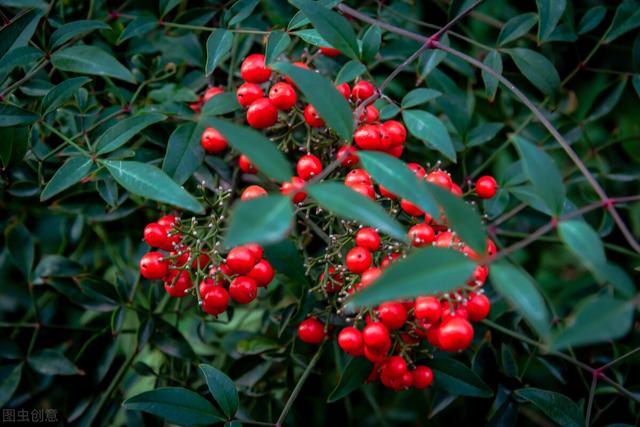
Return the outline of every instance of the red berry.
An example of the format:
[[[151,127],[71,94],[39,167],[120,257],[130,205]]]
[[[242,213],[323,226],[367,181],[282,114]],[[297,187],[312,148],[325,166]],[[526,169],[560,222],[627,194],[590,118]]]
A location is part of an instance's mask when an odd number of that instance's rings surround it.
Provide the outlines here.
[[[354,272],[352,273],[360,274],[367,270],[371,266],[372,260],[371,254],[368,250],[361,247],[354,247],[347,253],[346,258],[346,265],[349,271]]]
[[[255,257],[256,260],[260,260],[263,256],[264,249],[259,244],[255,243],[249,243],[244,245],[245,248],[252,252]]]
[[[428,174],[426,180],[431,183],[439,186],[446,189],[446,190],[450,190],[453,183],[450,176],[445,171],[438,170]]]
[[[310,344],[317,345],[321,344],[325,337],[324,325],[321,322],[311,316],[310,318],[306,319],[299,325],[297,333],[300,340],[306,343]]]
[[[386,197],[392,200],[396,200],[397,199],[397,195],[394,194],[381,185],[379,185],[378,188],[381,195],[381,196]]]
[[[376,267],[372,267],[363,272],[361,276],[361,287],[366,287],[370,285],[372,283],[379,278],[382,273],[381,269]]]
[[[255,256],[248,248],[241,246],[232,249],[227,255],[226,260],[226,264],[231,270],[233,272],[237,274],[246,274],[250,272],[255,265],[257,261]]]
[[[253,164],[246,155],[242,154],[241,154],[238,159],[238,163],[239,167],[242,171],[243,172],[247,174],[253,174],[257,173],[257,170]]]
[[[408,236],[411,241],[413,247],[420,247],[427,246],[431,245],[435,238],[435,234],[433,230],[429,225],[425,224],[416,224],[409,229]]]
[[[387,348],[391,343],[389,332],[387,328],[383,323],[379,322],[371,322],[364,327],[363,334],[363,339],[365,346],[369,348],[374,350]]]
[[[413,387],[417,389],[424,389],[430,386],[433,381],[433,374],[432,370],[428,367],[424,366],[417,366],[411,373],[413,377]]]
[[[263,54],[251,54],[243,61],[240,68],[242,77],[245,81],[255,83],[261,83],[266,81],[270,78],[272,70],[265,66],[265,58]]]
[[[256,100],[264,97],[264,93],[261,87],[254,83],[244,83],[237,89],[236,93],[236,97],[239,104],[243,107],[247,107]]]
[[[473,339],[473,327],[466,319],[459,317],[449,317],[440,324],[438,334],[438,341],[441,349],[451,352],[456,352],[464,350],[469,347]]]
[[[381,137],[379,129],[377,125],[366,124],[357,128],[354,134],[354,141],[357,146],[361,149],[366,150],[377,150],[381,148]]]
[[[341,288],[344,281],[341,273],[337,272],[335,267],[331,266],[326,269],[330,277],[326,281],[325,286],[324,284],[325,290],[329,293],[333,293],[338,292]],[[324,281],[325,273],[323,270],[318,280],[322,283]]]
[[[367,227],[361,229],[356,233],[355,240],[356,245],[363,248],[367,249],[371,251],[375,251],[379,250],[381,242],[380,236],[376,230],[372,228]]]
[[[266,287],[273,279],[275,274],[273,269],[270,263],[264,259],[260,259],[253,268],[247,275],[249,277],[255,280],[258,287]]]
[[[416,176],[418,178],[424,178],[426,174],[425,170],[422,166],[417,163],[408,163],[407,166],[409,170],[413,172]]]
[[[170,231],[173,227],[173,225],[177,223],[178,220],[176,216],[172,215],[167,215],[158,219],[157,223],[161,225],[167,229],[167,231]]]
[[[396,260],[400,257],[400,253],[393,253],[390,255],[385,257],[380,264],[380,267],[383,269],[387,268]]]
[[[272,86],[269,92],[269,98],[276,107],[281,110],[289,110],[295,105],[297,100],[297,96],[295,90],[292,86],[287,83],[283,82],[279,82]]]
[[[318,157],[312,154],[308,154],[303,156],[298,160],[296,168],[299,177],[306,181],[312,178],[320,173],[323,169],[322,163]]]
[[[337,56],[341,54],[340,50],[330,47],[320,47],[320,50],[322,54],[329,57],[333,57]]]
[[[489,313],[491,304],[489,299],[485,295],[481,294],[471,294],[466,306],[467,311],[469,320],[476,322],[485,319]]]
[[[376,198],[375,192],[373,186],[371,185],[361,184],[357,183],[350,186],[349,187],[354,191],[360,194],[373,200],[377,199]]]
[[[213,315],[217,315],[222,313],[227,310],[229,301],[229,293],[221,286],[212,286],[203,298],[203,308],[206,313]]]
[[[343,351],[352,356],[359,356],[363,354],[363,338],[362,334],[359,330],[354,327],[346,327],[339,333],[338,338],[338,344]]]
[[[449,248],[459,244],[459,239],[453,235],[454,234],[450,232],[446,231],[438,234],[436,238],[435,245],[439,247]]]
[[[228,144],[226,139],[220,132],[213,128],[206,128],[202,135],[201,140],[201,144],[204,149],[210,154],[215,154],[219,153],[225,149]]]
[[[147,244],[152,247],[155,247],[166,250],[165,248],[167,245],[168,237],[166,228],[156,222],[154,222],[147,225],[144,230],[144,239]]]
[[[267,196],[268,194],[266,190],[262,187],[258,185],[251,185],[244,189],[241,196],[241,200],[247,200],[254,199],[260,197]]]
[[[325,124],[324,120],[320,116],[312,104],[308,104],[305,108],[303,113],[305,121],[312,127],[323,127]]]
[[[440,320],[442,309],[440,301],[436,297],[432,296],[424,296],[422,297],[417,297],[415,301],[414,314],[416,319],[425,321],[428,323],[434,323]]]
[[[206,90],[203,96],[203,103],[205,103],[209,101],[214,96],[224,92],[224,89],[220,87],[211,87]]]
[[[417,206],[408,200],[406,199],[402,199],[401,202],[401,207],[408,215],[415,216],[420,216],[424,214],[424,212]]]
[[[387,354],[391,346],[391,342],[389,340],[387,345],[378,349],[373,348],[365,345],[363,352],[364,356],[370,361],[374,363],[379,363],[385,361],[387,357]]]
[[[201,281],[199,288],[200,296],[204,297],[211,290],[217,287],[223,287],[228,285],[225,279],[216,280],[208,277]],[[211,269],[215,270],[215,266]]]
[[[264,129],[272,126],[278,121],[278,111],[277,109],[268,98],[260,98],[252,102],[247,111],[246,118],[250,126],[257,129]]]
[[[291,182],[283,182],[280,189],[282,194],[286,195],[293,194],[292,201],[295,203],[300,203],[306,199],[307,195],[303,190],[305,181],[299,177],[293,176]]]
[[[462,188],[461,190],[460,186],[455,183],[452,183],[451,189],[451,193],[458,197],[462,197],[463,195]]]
[[[254,279],[246,276],[237,276],[231,283],[229,287],[229,293],[232,299],[240,304],[248,304],[256,298],[257,294],[257,285]]]
[[[491,176],[481,176],[476,182],[476,192],[479,197],[485,199],[489,199],[494,197],[497,191],[497,183],[495,179]]]
[[[401,328],[407,320],[407,311],[402,303],[396,302],[386,302],[379,305],[377,309],[379,319],[388,329],[393,330]]]
[[[353,97],[358,101],[362,101],[368,99],[373,95],[375,91],[375,87],[370,83],[366,81],[360,81],[353,86],[352,93]]]
[[[176,270],[172,270],[167,277],[164,282],[164,287],[167,293],[172,296],[180,298],[185,296],[187,292],[192,286],[192,281],[189,273],[184,270],[179,272]],[[179,277],[175,280],[176,276]]]
[[[387,153],[392,156],[398,158],[402,155],[404,147],[402,144],[398,144],[400,145],[394,145],[387,150]]]
[[[353,166],[358,163],[359,159],[357,155],[355,154],[358,150],[354,147],[346,146],[342,146],[338,151],[336,155],[336,159],[342,158],[341,165],[347,167]]]
[[[477,265],[474,270],[473,274],[472,275],[474,281],[479,283],[473,283],[473,285],[480,284],[478,285],[482,285],[484,284],[489,273],[489,269],[487,266],[483,265]]]
[[[399,145],[403,144],[406,140],[406,129],[404,125],[400,122],[395,120],[390,120],[382,124],[382,125],[389,134],[392,140],[393,145]]]
[[[360,121],[366,121],[366,123],[373,123],[379,120],[379,111],[376,107],[372,105],[369,105],[365,107],[364,111],[361,112],[360,117]]]
[[[345,100],[349,101],[351,96],[351,90],[348,84],[349,83],[343,83],[341,84],[336,86],[336,88],[345,99]]]
[[[395,355],[389,358],[383,367],[383,370],[387,370],[390,375],[394,377],[399,377],[403,375],[408,369],[406,361],[400,356]]]
[[[142,256],[139,264],[141,275],[146,278],[151,280],[160,279],[166,276],[169,272],[169,265],[168,261],[164,260],[164,255],[160,252],[150,252]]]
[[[371,179],[368,173],[363,169],[352,169],[345,177],[344,182],[346,186],[350,186],[357,183],[368,185],[371,185]]]
[[[193,260],[191,266],[192,269],[197,270],[198,268],[198,263],[201,269],[203,269],[210,263],[211,259],[206,253],[201,253],[198,257]]]

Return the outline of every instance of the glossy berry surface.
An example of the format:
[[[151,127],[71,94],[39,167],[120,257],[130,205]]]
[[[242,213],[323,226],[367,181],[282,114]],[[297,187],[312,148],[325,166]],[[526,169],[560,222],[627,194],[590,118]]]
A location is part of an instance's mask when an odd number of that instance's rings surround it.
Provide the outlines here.
[[[247,82],[256,83],[262,83],[266,81],[270,78],[272,71],[271,69],[265,66],[265,58],[263,54],[250,54],[242,63],[240,69],[242,78]]]
[[[264,129],[272,126],[278,121],[278,111],[269,98],[259,98],[251,103],[247,111],[246,118],[250,126],[257,129]]]
[[[301,322],[298,328],[297,333],[300,340],[308,344],[317,345],[321,344],[325,337],[324,324],[315,318],[308,318]]]

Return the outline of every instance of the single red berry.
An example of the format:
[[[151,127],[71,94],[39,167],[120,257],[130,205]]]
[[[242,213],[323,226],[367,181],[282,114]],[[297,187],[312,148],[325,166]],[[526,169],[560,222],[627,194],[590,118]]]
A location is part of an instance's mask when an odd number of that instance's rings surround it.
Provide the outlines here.
[[[257,294],[257,285],[254,279],[246,276],[237,276],[231,283],[229,287],[229,293],[232,299],[240,304],[248,304],[256,298]]]
[[[378,233],[374,228],[366,227],[359,230],[356,234],[355,238],[355,242],[357,246],[362,247],[371,251],[375,251],[379,250],[381,242],[380,237]]]
[[[386,302],[379,305],[377,309],[378,316],[381,322],[390,330],[400,329],[406,323],[408,315],[407,311],[402,303],[396,302]]]
[[[357,183],[367,185],[371,185],[371,179],[368,173],[363,169],[352,169],[345,177],[344,182],[346,186],[350,186]]]
[[[366,124],[361,126],[355,131],[354,136],[354,141],[357,146],[361,149],[366,150],[376,150],[380,149],[381,145],[381,137],[379,129],[377,125]]]
[[[438,349],[442,349],[441,345],[439,341],[440,331],[439,324],[433,325],[425,324],[428,328],[426,334],[427,341],[433,346]]]
[[[363,339],[365,346],[370,348],[374,350],[379,349],[383,349],[389,346],[391,343],[389,331],[383,323],[379,322],[371,322],[364,327],[363,334]]]
[[[305,121],[312,127],[323,127],[325,124],[324,120],[320,116],[312,104],[308,104],[305,108],[303,113]]]
[[[203,307],[204,311],[210,314],[215,316],[220,314],[227,310],[229,302],[229,293],[221,286],[212,286],[207,293],[203,296]]]
[[[374,363],[379,363],[383,362],[387,359],[387,355],[389,350],[391,346],[391,341],[388,341],[388,345],[380,348],[381,349],[376,349],[365,345],[363,351],[364,356],[370,361]]]
[[[413,377],[413,387],[417,389],[424,389],[430,386],[433,381],[433,372],[429,367],[425,366],[417,366],[411,373]]]
[[[341,165],[347,167],[353,166],[358,163],[359,159],[357,155],[355,154],[358,150],[354,147],[346,146],[342,146],[338,151],[336,155],[336,159],[341,159]]]
[[[319,321],[311,316],[300,323],[297,333],[301,341],[310,344],[317,345],[321,344],[325,337],[324,325]]]
[[[380,143],[378,149],[379,151],[383,151],[385,152],[389,151],[392,147],[393,143],[391,136],[384,126],[377,124],[376,126],[380,135]]]
[[[369,98],[373,95],[375,91],[375,87],[369,82],[362,80],[354,85],[352,90],[352,94],[354,98],[358,101],[363,101]]]
[[[297,100],[297,96],[295,90],[292,86],[287,83],[283,82],[279,82],[272,86],[269,92],[269,98],[276,107],[281,110],[289,110],[295,105]]]
[[[350,186],[349,185],[350,189],[358,193],[375,201],[376,200],[376,196],[375,191],[372,185],[369,185],[356,183]]]
[[[250,272],[255,265],[257,261],[255,255],[247,248],[243,246],[238,247],[234,248],[227,254],[226,261],[227,266],[236,274],[246,274]]]
[[[446,319],[439,325],[438,340],[441,349],[450,352],[456,352],[464,350],[469,347],[473,339],[473,328],[469,321],[460,317],[454,316]]]
[[[240,68],[242,77],[245,81],[255,83],[262,83],[266,81],[270,78],[272,71],[271,69],[265,66],[265,58],[263,54],[251,54],[243,61]]]
[[[408,200],[406,199],[402,199],[401,202],[401,207],[405,213],[406,212],[408,215],[415,216],[420,216],[424,214],[424,212],[417,206]]]
[[[389,148],[386,152],[390,155],[397,158],[400,158],[403,152],[404,146],[405,145],[399,144],[398,145],[394,145]]]
[[[424,296],[422,297],[417,297],[415,301],[414,311],[414,315],[416,319],[422,320],[432,324],[440,320],[442,309],[441,303],[436,297],[432,296]]]
[[[273,269],[270,263],[264,259],[260,259],[253,268],[247,275],[249,277],[255,280],[258,287],[266,287],[273,279],[275,274]]]
[[[264,97],[264,93],[261,87],[254,83],[244,83],[237,89],[236,93],[236,97],[239,104],[243,107],[247,107],[256,100]]]
[[[347,253],[346,258],[346,265],[349,271],[354,272],[352,273],[360,274],[367,270],[371,265],[372,261],[372,257],[370,252],[366,249],[361,247],[354,247]]]
[[[389,358],[385,364],[383,369],[388,371],[391,376],[397,377],[401,376],[408,370],[407,364],[403,357],[395,355]]]
[[[372,105],[369,105],[365,107],[364,111],[362,111],[359,118],[361,122],[366,120],[366,123],[373,123],[379,120],[379,111],[376,107]]]
[[[359,356],[363,354],[363,338],[362,334],[359,330],[354,327],[346,327],[342,329],[338,336],[338,344],[343,351],[348,354],[352,356]]]
[[[164,287],[167,293],[172,296],[180,298],[185,296],[187,292],[192,286],[192,281],[189,272],[184,270],[182,271],[172,270],[168,275],[164,282]],[[176,281],[176,276],[178,277]]]
[[[433,228],[426,224],[416,224],[409,229],[408,236],[411,241],[412,246],[419,247],[428,246],[432,244],[435,238],[435,234]]]
[[[307,196],[306,192],[302,191],[304,187],[305,182],[301,177],[293,176],[291,181],[283,182],[280,189],[282,194],[286,195],[293,194],[292,199],[293,203],[300,203],[305,200]]]
[[[341,54],[340,50],[330,47],[320,47],[320,52],[324,55],[329,57],[333,57],[337,56]]]
[[[478,294],[472,293],[466,305],[466,308],[468,315],[469,320],[476,322],[482,320],[486,318],[490,311],[491,304],[489,299],[483,294]]]
[[[345,100],[349,101],[351,97],[351,90],[348,83],[343,83],[341,84],[336,86],[336,88],[345,99]]]
[[[398,198],[395,194],[391,192],[381,185],[378,185],[379,193],[380,193],[382,197],[386,197],[392,200],[396,200]]]
[[[217,287],[224,287],[228,286],[228,282],[222,278],[218,280],[207,277],[203,280],[202,280],[199,286],[199,292],[202,297],[206,296],[209,291]],[[211,268],[215,269],[216,267]]]
[[[257,173],[257,170],[254,165],[245,154],[241,154],[238,159],[238,164],[240,169],[244,173],[249,174],[253,174]]]
[[[148,224],[145,228],[143,233],[145,242],[150,246],[159,248],[164,250],[167,245],[168,237],[166,228],[156,222],[153,222]]]
[[[413,172],[416,176],[418,178],[423,178],[426,176],[426,172],[424,168],[420,165],[417,163],[408,163],[407,166],[409,170]]]
[[[206,128],[202,135],[201,140],[201,144],[207,153],[211,154],[215,154],[219,153],[225,149],[228,144],[226,139],[220,132],[213,128],[209,127],[210,128]]]
[[[220,94],[224,92],[224,89],[220,87],[209,87],[205,92],[202,99],[204,104],[210,100],[210,99],[216,95]]]
[[[452,183],[451,189],[451,193],[458,197],[462,197],[463,195],[462,188],[461,190],[460,186],[455,183]]]
[[[481,176],[476,182],[476,186],[475,186],[478,197],[485,199],[490,199],[494,197],[497,191],[497,183],[495,179],[491,176]]]
[[[376,267],[372,267],[363,272],[361,276],[361,288],[369,286],[371,284],[380,277],[382,273],[381,269]]]
[[[260,197],[267,196],[268,194],[266,190],[262,187],[258,185],[251,185],[244,189],[241,196],[241,200],[247,200],[254,199]]]
[[[383,123],[382,125],[389,134],[390,135],[394,145],[402,145],[406,140],[406,129],[404,125],[400,122],[395,120],[390,120]]]
[[[178,221],[177,217],[173,215],[166,215],[158,219],[157,223],[161,225],[167,229],[169,232]]]
[[[264,250],[261,245],[260,245],[256,243],[249,243],[244,245],[245,248],[252,252],[255,257],[256,260],[260,260],[263,256]]]
[[[472,277],[475,282],[471,285],[478,285],[480,286],[484,284],[489,273],[489,268],[485,265],[477,265],[474,270]]]
[[[146,278],[151,280],[160,279],[166,276],[169,272],[169,265],[168,261],[164,260],[164,255],[160,252],[150,252],[142,256],[139,264],[141,275]]]
[[[251,103],[247,111],[246,118],[250,126],[257,129],[264,129],[272,126],[278,121],[278,110],[272,103],[269,98],[260,98]]]
[[[432,172],[428,174],[426,180],[431,183],[439,186],[446,189],[446,190],[450,190],[453,183],[449,174],[441,170],[437,170]]]
[[[299,177],[306,181],[318,175],[323,169],[322,163],[318,157],[312,154],[308,154],[303,156],[298,160],[296,168]]]

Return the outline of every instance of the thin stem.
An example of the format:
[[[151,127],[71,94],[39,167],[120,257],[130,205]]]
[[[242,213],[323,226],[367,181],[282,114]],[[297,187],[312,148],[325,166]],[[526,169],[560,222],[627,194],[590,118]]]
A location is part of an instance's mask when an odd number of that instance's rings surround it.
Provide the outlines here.
[[[623,355],[615,359],[599,368],[602,371],[607,369],[625,359],[639,352],[640,352],[640,347],[638,347],[631,351],[630,351]]]
[[[596,387],[597,387],[598,377],[597,375],[592,375],[592,380],[589,393],[588,403],[587,407],[586,414],[585,426],[588,427],[590,424],[590,422],[592,411],[594,399]]]
[[[81,152],[87,157],[91,157],[90,153],[86,150],[80,146],[68,137],[59,131],[55,128],[49,125],[46,122],[42,121],[39,123],[44,127],[50,131],[54,133],[61,138],[67,143],[75,148]]]

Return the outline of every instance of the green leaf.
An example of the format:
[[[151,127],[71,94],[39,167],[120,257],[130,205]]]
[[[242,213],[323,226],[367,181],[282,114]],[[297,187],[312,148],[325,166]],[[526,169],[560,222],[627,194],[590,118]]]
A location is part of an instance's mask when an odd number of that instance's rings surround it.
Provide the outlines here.
[[[494,139],[496,136],[505,126],[504,124],[495,122],[497,123],[486,123],[479,125],[471,130],[467,135],[467,147],[472,147],[482,145]]]
[[[68,159],[56,172],[43,190],[40,196],[40,200],[43,201],[47,200],[75,184],[88,175],[93,165],[91,158],[81,157],[74,157]]]
[[[436,90],[432,89],[419,88],[409,91],[403,98],[401,102],[401,106],[403,109],[407,109],[419,106],[442,95],[442,93]]]
[[[22,374],[23,363],[19,363],[14,365],[5,365],[0,368],[0,407],[4,408],[6,403],[9,401],[19,386]]]
[[[329,42],[331,46],[339,50],[344,54],[354,59],[358,57],[359,49],[355,33],[352,26],[346,18],[335,12],[314,1],[304,0],[289,0],[292,4],[300,9],[321,35],[325,39]]]
[[[624,34],[640,26],[640,9],[638,6],[638,2],[634,0],[625,0],[617,7],[613,20],[604,37],[604,43],[609,43]]]
[[[373,367],[373,364],[364,357],[352,357],[346,365],[335,388],[332,390],[327,399],[327,403],[331,403],[339,400],[361,387],[370,374]]]
[[[223,412],[228,418],[232,418],[238,410],[238,394],[235,383],[225,374],[212,366],[205,364],[200,364],[199,366],[205,378],[210,392],[215,400],[220,406]]]
[[[511,378],[518,378],[518,366],[514,355],[513,350],[510,346],[505,343],[502,343],[500,351],[502,369],[505,374],[506,375]]]
[[[446,58],[447,54],[443,51],[439,49],[428,49],[419,56],[418,66],[420,70],[421,77],[425,78],[434,70],[435,70],[442,61]],[[448,45],[448,38],[445,34],[441,42],[446,45]]]
[[[544,151],[525,139],[519,136],[513,136],[512,139],[514,141],[522,162],[525,174],[531,183],[536,194],[550,209],[556,215],[561,214],[565,201],[565,195],[566,191],[563,182],[562,176],[553,159]]]
[[[33,273],[33,284],[44,284],[46,280],[52,277],[73,277],[79,275],[83,270],[81,265],[65,257],[57,255],[46,255],[40,260]]]
[[[539,410],[556,423],[564,427],[580,427],[585,425],[585,421],[583,416],[581,407],[564,395],[557,392],[535,388],[525,388],[514,391],[517,396],[530,402]]]
[[[445,126],[437,117],[432,114],[425,111],[417,110],[405,110],[403,113],[403,118],[410,133],[415,137],[423,141],[430,148],[435,149],[454,162],[456,162],[456,154],[453,143]]]
[[[553,336],[550,345],[553,350],[560,350],[571,347],[577,347],[604,342],[613,341],[624,337],[631,329],[633,324],[634,306],[632,301],[618,299],[610,295],[595,295],[579,305],[569,318],[569,324]]]
[[[39,119],[39,116],[27,110],[11,105],[2,103],[0,106],[0,127],[9,127],[19,125],[28,125],[33,123]]]
[[[326,123],[328,127],[332,128],[342,139],[350,141],[353,135],[353,128],[352,113],[349,105],[342,95],[338,92],[333,83],[316,72],[297,67],[289,63],[282,62],[274,64],[273,68],[290,77],[306,97],[309,103],[313,105],[321,117]]]
[[[158,27],[158,19],[152,16],[140,16],[130,22],[120,35],[117,41],[118,45],[123,43],[125,41],[134,37],[141,36],[153,30]]]
[[[186,123],[176,127],[169,138],[166,152],[161,169],[181,185],[188,180],[202,163],[204,158],[204,151],[201,144],[201,137],[204,127],[199,126],[195,123]]]
[[[537,16],[533,13],[523,13],[525,14],[518,15],[508,20],[500,31],[497,42],[498,46],[502,46],[527,34],[536,23],[537,21]]]
[[[42,115],[45,115],[61,106],[65,101],[74,95],[79,88],[91,80],[89,77],[77,77],[66,80],[59,84],[49,91],[42,101],[41,106]]]
[[[59,350],[49,349],[45,349],[34,353],[28,357],[28,362],[32,369],[44,375],[72,375],[85,374]]]
[[[501,55],[497,50],[493,50],[487,54],[482,63],[487,66],[493,70],[500,75],[502,74],[503,66]],[[499,84],[499,82],[497,78],[487,72],[483,70],[481,74],[482,74],[482,78],[485,85],[487,95],[490,100],[494,100]]]
[[[434,371],[434,380],[435,386],[446,391],[448,393],[455,396],[464,396],[486,398],[493,396],[491,388],[476,374],[464,364],[454,359],[448,358],[435,358],[428,363],[430,368]]]
[[[109,25],[103,22],[95,20],[80,20],[76,21],[70,22],[62,26],[52,33],[50,40],[51,48],[56,49],[68,41],[75,37],[86,34],[95,30],[110,30],[111,28]]]
[[[630,298],[636,293],[636,288],[632,280],[625,270],[616,264],[610,262],[603,265],[598,266],[597,277],[602,279],[605,282],[610,283],[623,297]]]
[[[34,259],[34,251],[35,251],[33,238],[26,227],[21,223],[17,223],[8,226],[5,230],[5,242],[10,257],[14,264],[23,274],[25,278],[29,279],[31,275],[31,271],[33,267]]]
[[[141,113],[122,120],[109,128],[102,134],[98,138],[94,143],[98,155],[102,155],[107,154],[116,150],[125,144],[144,129],[149,126],[158,122],[165,120],[167,117],[159,113]]]
[[[26,46],[28,42],[31,38],[36,28],[38,22],[42,16],[41,12],[32,9],[20,14],[7,24],[0,28],[0,58],[2,58],[10,51],[19,47]]]
[[[306,187],[305,191],[309,193],[320,205],[337,215],[378,229],[394,238],[403,242],[408,242],[406,232],[402,226],[388,215],[388,213],[379,205],[365,196],[362,195],[339,183],[333,182],[326,182]]]
[[[160,0],[159,5],[159,9],[163,18],[166,15],[182,3],[182,0]]]
[[[393,104],[385,104],[380,110],[380,119],[382,120],[386,120],[390,119],[394,117],[401,111],[400,107],[397,106]]]
[[[621,79],[614,89],[609,93],[607,95],[602,101],[598,100],[597,107],[593,111],[587,118],[585,122],[593,122],[601,118],[610,113],[613,109],[618,103],[626,87],[627,81],[627,77]]]
[[[206,425],[225,421],[226,420],[213,406],[209,401],[200,395],[192,391],[179,387],[163,387],[148,391],[142,393],[132,397],[123,402],[123,407],[128,410],[143,411],[161,417],[169,422],[185,426]]]
[[[375,25],[371,25],[365,32],[362,38],[361,57],[363,61],[368,62],[372,61],[375,57],[375,55],[379,52],[381,44],[381,29]]]
[[[119,62],[110,54],[94,46],[82,45],[76,45],[54,53],[51,57],[51,63],[60,70],[78,73],[111,77],[122,80],[127,82],[134,83],[135,79],[131,72]]]
[[[226,114],[240,109],[241,107],[234,92],[225,92],[216,95],[207,101],[202,108],[202,116],[213,116]]]
[[[606,14],[606,8],[601,5],[592,8],[587,11],[579,22],[577,31],[579,35],[585,34],[591,31],[597,27],[601,23],[604,18]]]
[[[546,95],[552,94],[560,85],[560,79],[558,74],[552,63],[546,57],[539,53],[529,49],[523,48],[504,49],[505,51],[512,59],[522,74],[537,88]]]
[[[229,248],[252,242],[263,244],[275,243],[285,238],[291,229],[295,213],[292,202],[288,197],[280,195],[272,195],[239,202],[235,205],[230,216],[230,222],[224,239],[225,245]]]
[[[189,342],[177,328],[170,323],[162,319],[156,317],[154,321],[154,326],[150,341],[164,353],[171,356],[188,360],[192,360],[196,357],[194,351]]]
[[[332,47],[330,43],[323,38],[317,30],[313,29],[303,29],[305,30],[300,30],[292,32],[292,34],[300,38],[306,42],[314,46],[321,47]]]
[[[538,39],[542,41],[547,40],[553,32],[561,18],[566,7],[566,0],[536,0],[539,14],[539,20]]]
[[[44,57],[44,52],[31,46],[25,46],[14,49],[6,54],[0,61],[0,73],[9,73],[18,67],[22,67],[27,65],[34,61],[38,60]]]
[[[561,221],[558,227],[559,236],[564,243],[582,262],[590,271],[597,273],[599,267],[607,263],[603,242],[595,230],[587,223],[583,220],[572,219],[572,220]]]
[[[203,213],[205,208],[190,194],[176,183],[161,170],[154,166],[144,163],[133,161],[102,160],[101,162],[117,182],[129,192],[154,200],[165,203],[170,204],[198,213]]]
[[[10,164],[20,162],[23,160],[28,148],[30,137],[30,133],[27,127],[0,127],[0,155],[3,167],[7,168]]]
[[[287,48],[291,42],[291,38],[285,31],[275,30],[270,33],[268,38],[267,43],[265,54],[265,64],[268,65],[278,58]]]
[[[246,155],[259,171],[269,177],[279,181],[287,181],[291,179],[292,174],[290,164],[281,152],[272,141],[265,137],[262,133],[246,127],[233,124],[229,122],[209,116],[206,117],[202,116],[200,121],[207,126],[212,127],[219,131],[233,148]]]
[[[250,16],[254,10],[260,2],[260,0],[239,0],[230,8],[229,13],[232,17],[229,21],[228,26],[232,27],[238,24]]]
[[[337,74],[335,82],[337,85],[354,80],[356,78],[361,75],[366,71],[366,67],[362,63],[357,60],[352,60],[344,64],[344,65]]]
[[[632,77],[632,84],[635,90],[637,95],[640,97],[640,74],[634,74]]]
[[[417,178],[414,173],[410,171],[404,162],[394,157],[382,152],[367,151],[359,151],[358,156],[362,165],[374,180],[391,192],[414,203],[424,211],[429,213],[435,217],[439,217],[440,213],[436,201],[430,192],[427,185],[424,181]]]
[[[450,291],[463,285],[470,278],[476,264],[463,254],[448,248],[432,247],[413,250],[407,257],[391,265],[383,273],[374,283],[354,294],[350,299],[350,304],[361,305],[369,305],[392,300],[433,294]]]
[[[545,303],[532,278],[519,269],[506,262],[499,262],[491,265],[490,272],[490,276],[494,289],[505,298],[524,317],[537,333],[540,336],[544,337],[548,335],[550,324],[550,317]]]
[[[205,74],[210,75],[215,69],[221,60],[231,49],[233,42],[233,34],[225,29],[219,28],[212,32],[208,38],[206,44],[207,60],[206,58]]]

